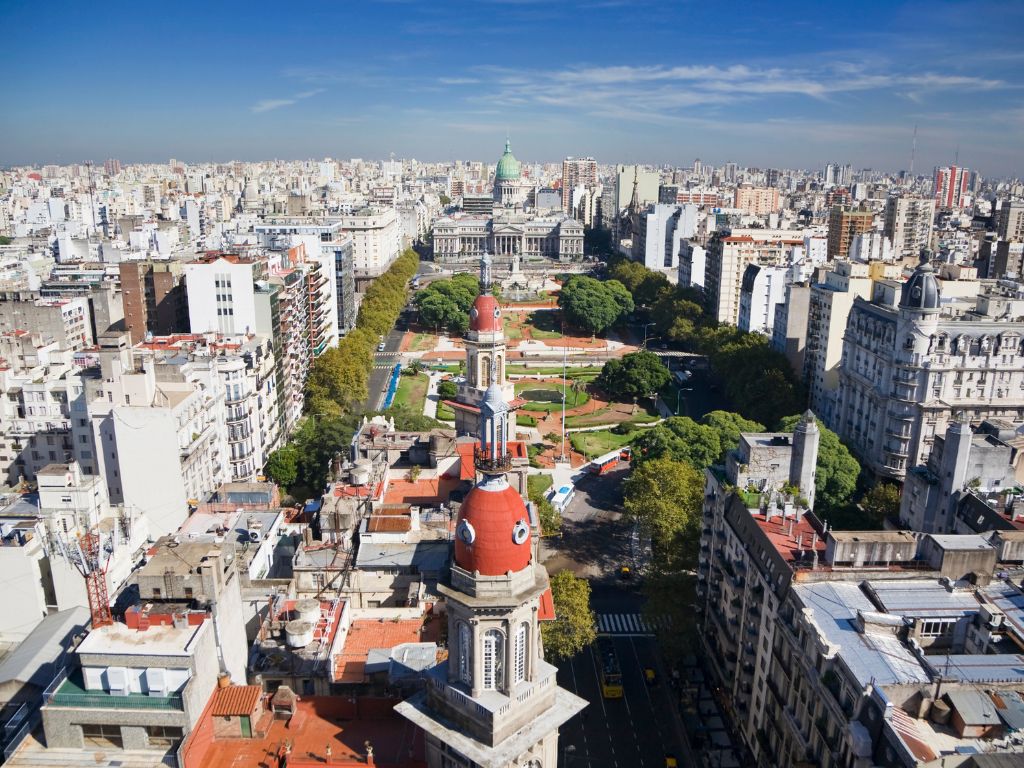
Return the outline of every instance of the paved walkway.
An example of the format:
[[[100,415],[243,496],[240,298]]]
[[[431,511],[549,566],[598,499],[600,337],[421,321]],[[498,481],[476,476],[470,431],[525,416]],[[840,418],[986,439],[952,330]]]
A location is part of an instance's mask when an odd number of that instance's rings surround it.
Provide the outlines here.
[[[442,373],[437,371],[433,371],[428,373],[429,379],[423,409],[423,415],[436,420],[439,401],[438,390],[438,385],[442,377]]]

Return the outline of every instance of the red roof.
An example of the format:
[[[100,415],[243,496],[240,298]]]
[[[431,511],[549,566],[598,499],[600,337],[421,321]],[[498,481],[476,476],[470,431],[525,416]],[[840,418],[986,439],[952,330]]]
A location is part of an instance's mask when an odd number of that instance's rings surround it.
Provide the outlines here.
[[[502,331],[502,323],[500,307],[495,297],[489,294],[480,294],[476,299],[470,312],[470,320],[469,327],[471,331],[491,333]]]
[[[538,620],[543,621],[549,621],[556,619],[556,614],[553,599],[553,595],[550,587],[540,596],[540,601],[538,615]]]
[[[520,571],[529,565],[532,553],[530,534],[519,544],[514,539],[516,529],[522,525],[529,526],[529,518],[522,496],[502,477],[486,479],[470,491],[460,509],[458,526],[456,530],[455,561],[457,565],[465,570],[487,576],[499,576],[511,571]],[[472,528],[472,542],[467,542],[463,532]]]
[[[255,708],[262,694],[262,688],[258,685],[234,685],[215,689],[210,714],[214,716],[243,716],[250,715]]]

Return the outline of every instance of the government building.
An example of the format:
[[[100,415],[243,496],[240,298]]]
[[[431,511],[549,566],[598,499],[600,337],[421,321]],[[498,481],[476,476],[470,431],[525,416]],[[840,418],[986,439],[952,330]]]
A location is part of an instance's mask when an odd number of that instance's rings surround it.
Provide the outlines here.
[[[566,261],[579,260],[583,257],[584,226],[558,209],[541,212],[527,205],[534,188],[522,178],[521,163],[513,156],[508,140],[504,152],[496,167],[493,191],[494,215],[463,213],[449,214],[436,220],[433,225],[434,257],[436,261],[452,264],[477,263],[484,253],[494,254],[498,261],[510,261],[517,254],[526,262],[543,260]]]

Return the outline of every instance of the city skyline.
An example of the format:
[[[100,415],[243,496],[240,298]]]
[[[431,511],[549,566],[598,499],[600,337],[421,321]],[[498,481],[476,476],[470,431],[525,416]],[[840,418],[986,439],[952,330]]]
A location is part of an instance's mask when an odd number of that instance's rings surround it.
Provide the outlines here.
[[[181,4],[173,17],[126,5],[100,17],[68,3],[53,5],[44,17],[31,7],[3,9],[6,27],[21,30],[0,55],[7,75],[4,91],[11,109],[0,120],[4,142],[0,165],[71,163],[116,156],[124,162],[164,162],[171,156],[190,162],[319,157],[414,158],[426,161],[493,159],[506,132],[524,162],[555,162],[565,155],[592,155],[600,161],[685,165],[697,157],[715,165],[730,161],[758,167],[816,168],[829,161],[887,170],[908,169],[915,124],[917,129],[916,173],[955,161],[990,176],[1018,176],[1024,168],[1022,72],[1024,57],[1014,46],[1013,32],[1024,21],[1022,9],[988,4],[873,3],[808,10],[794,3],[751,8],[725,18],[714,6],[592,0],[558,6],[526,0],[494,0],[438,6],[394,0],[345,9],[284,10],[271,4],[222,7]]]

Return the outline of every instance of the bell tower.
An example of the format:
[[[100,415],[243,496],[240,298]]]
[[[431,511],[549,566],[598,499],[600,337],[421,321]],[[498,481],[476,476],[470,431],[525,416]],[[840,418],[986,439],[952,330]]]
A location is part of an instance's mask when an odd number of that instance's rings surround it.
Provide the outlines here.
[[[456,416],[456,429],[459,434],[478,436],[479,408],[486,390],[493,381],[501,390],[506,402],[514,399],[514,384],[506,378],[506,342],[503,330],[503,315],[499,302],[492,292],[492,272],[490,255],[484,253],[480,266],[480,291],[470,311],[469,328],[464,337],[466,352],[465,380],[459,385],[457,399],[453,404]],[[508,413],[509,435],[515,435],[515,424],[514,411]]]
[[[539,522],[505,476],[512,463],[507,448],[509,407],[493,375],[479,407],[479,441],[474,460],[480,478],[459,509],[453,563],[446,581],[437,586],[447,602],[449,659],[428,672],[428,688],[395,708],[424,732],[428,767],[556,768],[558,728],[585,707],[587,702],[557,685],[555,667],[544,660],[539,622],[554,618],[547,572],[539,562]]]

